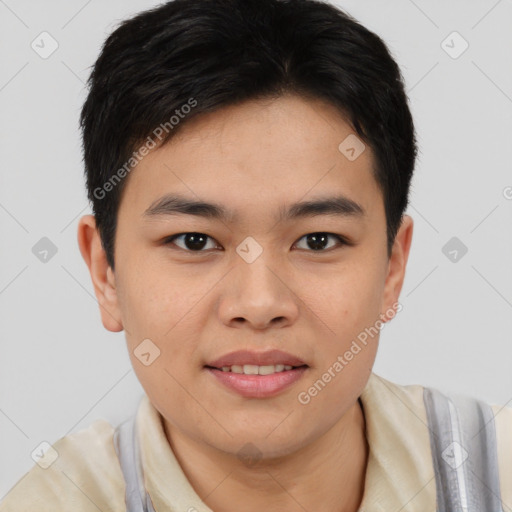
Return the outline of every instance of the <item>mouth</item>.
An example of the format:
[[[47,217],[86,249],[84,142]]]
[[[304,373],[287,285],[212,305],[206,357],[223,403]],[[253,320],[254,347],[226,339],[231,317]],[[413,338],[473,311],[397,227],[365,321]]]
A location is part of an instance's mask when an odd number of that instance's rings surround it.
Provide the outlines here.
[[[221,371],[227,373],[231,373],[249,375],[254,375],[265,376],[283,372],[287,372],[301,368],[306,368],[309,366],[305,364],[296,366],[283,364],[269,365],[261,365],[245,364],[243,365],[237,365],[217,367],[206,365],[205,368]]]
[[[279,394],[301,379],[309,367],[303,360],[292,354],[276,349],[271,349],[264,351],[240,350],[226,354],[204,366],[205,371],[219,384],[224,388],[246,398],[269,398]]]
[[[246,398],[255,398],[262,399],[275,397],[290,388],[302,378],[309,368],[309,366],[305,364],[297,366],[280,364],[272,365],[256,365],[248,364],[246,365],[237,365],[218,367],[207,365],[203,368],[213,379],[218,384],[223,388],[232,392],[239,396]]]

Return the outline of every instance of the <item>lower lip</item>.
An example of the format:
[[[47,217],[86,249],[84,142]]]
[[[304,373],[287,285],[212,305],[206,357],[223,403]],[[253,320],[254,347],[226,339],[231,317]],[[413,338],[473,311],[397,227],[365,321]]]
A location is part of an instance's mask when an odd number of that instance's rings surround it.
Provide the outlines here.
[[[308,367],[300,367],[293,369],[275,373],[268,375],[252,375],[240,374],[232,372],[225,372],[221,370],[210,368],[205,369],[227,387],[233,390],[242,396],[252,398],[263,398],[275,396],[296,382],[301,378]]]

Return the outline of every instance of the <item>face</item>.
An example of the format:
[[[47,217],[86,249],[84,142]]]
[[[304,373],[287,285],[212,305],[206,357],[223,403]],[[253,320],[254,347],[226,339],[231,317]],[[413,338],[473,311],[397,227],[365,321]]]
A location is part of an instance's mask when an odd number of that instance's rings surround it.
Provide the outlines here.
[[[168,144],[152,151],[130,173],[118,212],[114,273],[106,267],[97,232],[85,235],[87,220],[81,219],[80,245],[91,269],[105,327],[111,330],[124,330],[133,367],[147,394],[168,425],[186,437],[234,455],[249,441],[268,456],[280,456],[299,450],[327,432],[353,408],[370,375],[378,345],[378,333],[364,339],[362,333],[393,316],[403,279],[412,230],[410,217],[403,224],[389,260],[386,248],[386,222],[382,194],[372,174],[373,156],[368,146],[357,158],[348,158],[338,147],[354,131],[333,107],[320,101],[284,95],[280,99],[248,102],[191,120]],[[175,198],[212,204],[219,208],[179,206]],[[218,359],[241,349],[250,353],[222,361]],[[271,373],[267,375],[241,375],[236,372],[245,363],[247,372]],[[287,362],[296,369],[282,370],[278,365]],[[273,349],[287,353],[279,354],[264,355]],[[236,371],[222,371],[226,364]]]

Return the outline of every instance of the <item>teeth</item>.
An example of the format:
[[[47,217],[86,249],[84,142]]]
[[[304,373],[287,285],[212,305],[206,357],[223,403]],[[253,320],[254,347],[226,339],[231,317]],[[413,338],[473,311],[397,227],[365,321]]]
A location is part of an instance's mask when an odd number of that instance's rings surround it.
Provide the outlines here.
[[[256,373],[260,375],[269,375],[275,373],[276,373],[276,369],[274,365],[266,365],[268,366],[264,366],[256,367],[257,371]]]
[[[222,369],[223,372],[231,372],[240,374],[253,375],[268,375],[284,371],[291,370],[293,367],[290,365],[286,365],[278,364],[276,365],[267,365],[263,366],[253,365],[243,365],[223,366]]]
[[[254,375],[258,375],[259,371],[259,367],[256,365],[244,365],[243,368],[243,373],[245,374]]]

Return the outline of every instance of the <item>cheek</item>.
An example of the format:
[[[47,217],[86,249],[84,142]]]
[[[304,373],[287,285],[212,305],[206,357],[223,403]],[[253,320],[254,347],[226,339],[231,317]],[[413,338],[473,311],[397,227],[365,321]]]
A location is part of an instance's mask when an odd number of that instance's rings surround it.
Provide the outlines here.
[[[147,337],[149,332],[154,336],[160,338],[170,335],[175,327],[187,314],[199,300],[201,296],[201,286],[192,287],[190,282],[185,278],[184,273],[166,272],[165,267],[146,264],[137,264],[137,262],[128,262],[126,268],[134,269],[130,275],[123,275],[121,291],[119,298],[123,318],[129,330]]]
[[[200,279],[192,278],[183,272],[166,272],[164,268],[153,265],[138,265],[131,278],[123,281],[120,303],[127,341],[134,366],[140,366],[133,353],[144,339],[149,339],[160,349],[160,355],[150,367],[152,372],[166,368],[173,374],[181,375],[187,366],[198,364],[196,349],[200,340],[208,315],[204,315],[205,298],[215,282],[211,278]],[[141,380],[154,378],[146,374],[146,368],[141,368],[138,374]],[[168,373],[157,378],[169,379]]]
[[[304,303],[317,315],[317,319],[323,320],[325,326],[330,328],[331,334],[335,333],[343,339],[374,323],[379,316],[383,291],[383,279],[377,267],[365,265],[361,263],[355,263],[333,271],[327,280],[305,283],[303,288],[304,292],[303,297]]]

